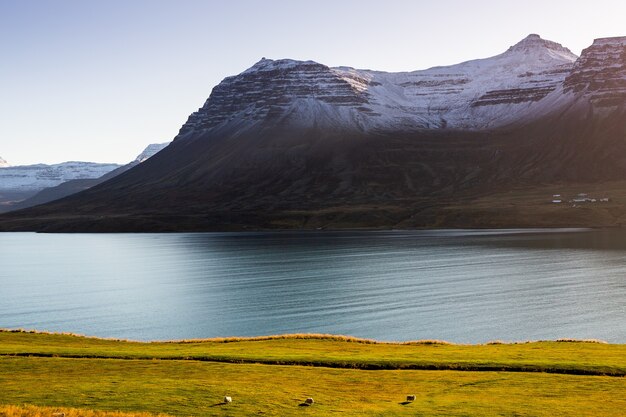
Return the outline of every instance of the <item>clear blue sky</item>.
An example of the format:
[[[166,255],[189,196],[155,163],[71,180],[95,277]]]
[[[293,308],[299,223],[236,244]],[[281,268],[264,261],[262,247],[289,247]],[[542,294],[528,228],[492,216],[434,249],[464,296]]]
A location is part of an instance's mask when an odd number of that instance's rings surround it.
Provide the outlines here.
[[[122,163],[131,160],[148,143],[170,141],[190,113],[202,105],[214,85],[227,76],[243,71],[262,57],[310,59],[332,66],[342,65],[391,71],[414,70],[496,55],[532,32],[563,44],[578,54],[597,37],[626,35],[626,4],[623,0],[569,1],[524,0],[512,1],[326,0],[307,1],[259,0],[199,1],[183,0],[0,0],[0,156],[14,165],[41,162],[50,163],[72,160]]]

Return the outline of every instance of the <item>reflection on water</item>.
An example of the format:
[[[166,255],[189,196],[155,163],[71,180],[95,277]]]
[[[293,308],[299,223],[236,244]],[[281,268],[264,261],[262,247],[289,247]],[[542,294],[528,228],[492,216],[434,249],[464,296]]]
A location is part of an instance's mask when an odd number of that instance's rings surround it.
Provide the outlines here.
[[[570,338],[597,338],[626,343],[626,231],[469,231],[457,230],[405,232],[313,232],[177,234],[84,234],[80,235],[0,234],[0,327],[76,332],[91,335],[150,340],[306,332],[346,334],[385,340],[441,339],[457,342],[483,342],[494,339],[511,340]]]

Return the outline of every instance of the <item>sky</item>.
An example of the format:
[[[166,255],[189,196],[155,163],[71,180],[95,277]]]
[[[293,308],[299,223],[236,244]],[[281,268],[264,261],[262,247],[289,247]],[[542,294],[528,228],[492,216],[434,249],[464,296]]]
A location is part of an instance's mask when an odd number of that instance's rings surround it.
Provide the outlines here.
[[[167,0],[0,0],[0,156],[13,165],[83,161],[128,163],[148,144],[171,141],[191,113],[201,107],[213,88],[225,77],[240,73],[263,57],[312,60],[331,66],[347,66],[388,71],[410,71],[497,55],[533,32],[560,43],[578,54],[596,38],[626,35],[626,3],[622,0],[569,1],[445,0],[431,1],[409,0],[318,0],[314,1],[276,0]]]

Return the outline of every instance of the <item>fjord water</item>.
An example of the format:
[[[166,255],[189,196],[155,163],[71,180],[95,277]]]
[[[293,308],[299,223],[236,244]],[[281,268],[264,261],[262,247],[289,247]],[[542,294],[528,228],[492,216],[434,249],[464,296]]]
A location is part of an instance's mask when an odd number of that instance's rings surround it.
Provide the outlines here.
[[[489,341],[570,338],[597,338],[620,343],[626,343],[626,231],[476,231],[311,232],[172,234],[60,234],[0,233],[0,328],[22,328],[144,340],[245,336],[306,332],[344,334],[383,340],[441,339],[455,342],[472,343]]]

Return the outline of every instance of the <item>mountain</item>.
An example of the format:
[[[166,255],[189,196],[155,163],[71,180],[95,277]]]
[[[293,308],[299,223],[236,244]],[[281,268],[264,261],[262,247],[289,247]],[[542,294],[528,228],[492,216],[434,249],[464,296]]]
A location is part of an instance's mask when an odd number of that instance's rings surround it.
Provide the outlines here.
[[[97,178],[121,166],[117,164],[108,164],[85,162],[76,162],[75,161],[51,165],[39,164],[35,165],[15,166],[11,166],[0,169],[0,189],[5,190],[28,191],[37,191],[47,187],[54,186],[66,181],[74,179]]]
[[[170,144],[170,142],[163,143],[149,144],[130,164],[126,166],[133,165],[129,167],[131,167],[143,162],[150,158],[162,150]]]
[[[85,190],[123,173],[135,166],[145,161],[166,147],[168,143],[152,144],[148,145],[134,160],[127,164],[112,170],[97,178],[86,178],[72,179],[52,187],[45,188],[30,197],[18,202],[6,203],[0,206],[0,213],[18,210],[50,202],[76,193]]]
[[[552,193],[582,191],[604,184],[615,185],[597,192],[622,192],[626,170],[626,37],[598,39],[578,57],[562,46],[532,34],[500,55],[450,66],[403,73],[390,73],[344,67],[332,68],[310,61],[263,59],[239,75],[227,78],[214,88],[204,105],[190,116],[171,145],[150,160],[98,186],[56,202],[3,216],[0,220],[0,230],[93,231],[228,230],[279,228],[410,227],[484,227],[617,225],[626,219],[625,205],[589,206],[580,211],[567,205],[551,205]]]
[[[330,68],[312,61],[276,60],[263,59],[238,76],[225,78],[213,91],[203,107],[191,115],[181,130],[179,137],[191,136],[229,122],[250,124],[274,117],[293,127],[322,126],[354,131],[388,131],[451,128],[475,129],[502,125],[510,120],[510,115],[518,113],[543,98],[561,84],[573,66],[578,57],[559,44],[541,39],[538,35],[531,35],[502,54],[491,58],[471,61],[451,66],[404,73],[390,73],[355,69],[347,67]]]
[[[0,157],[0,168],[5,168],[10,166],[7,162],[7,161]]]
[[[85,162],[78,162],[73,161],[50,165],[41,164],[20,166],[10,166],[6,164],[0,168],[0,206],[3,207],[12,202],[21,201],[34,195],[45,188],[53,187],[70,180],[97,178],[121,166],[117,164],[108,164]]]

